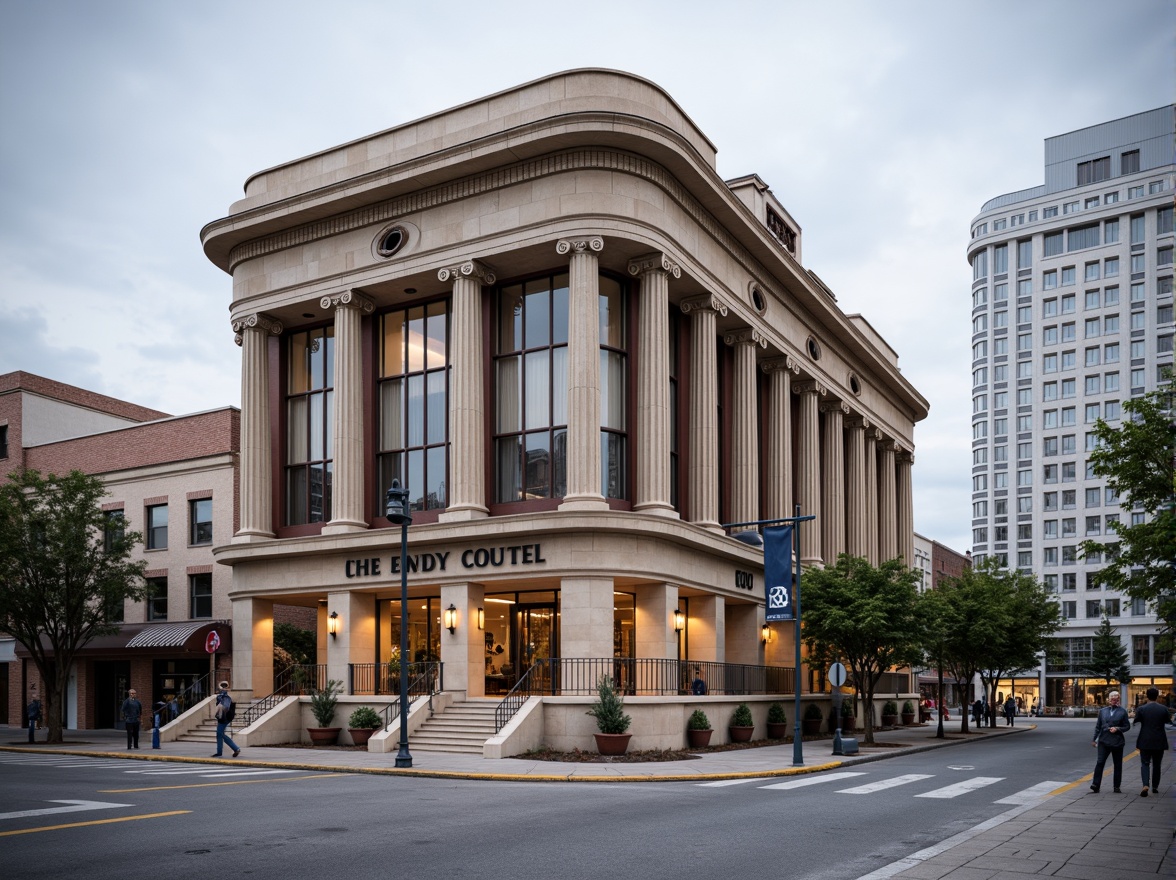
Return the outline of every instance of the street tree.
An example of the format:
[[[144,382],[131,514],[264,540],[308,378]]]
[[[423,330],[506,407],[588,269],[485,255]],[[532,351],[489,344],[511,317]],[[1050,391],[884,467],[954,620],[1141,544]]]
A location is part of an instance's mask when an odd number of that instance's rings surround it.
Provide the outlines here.
[[[977,671],[986,690],[991,713],[990,725],[994,727],[999,708],[994,705],[996,686],[1002,678],[1037,666],[1041,654],[1047,650],[1050,639],[1063,622],[1059,605],[1033,576],[1020,570],[1003,568],[993,557],[988,557],[971,571],[980,584],[981,594],[986,595],[991,604],[989,610],[991,621],[983,630],[981,651]]]
[[[1156,391],[1123,402],[1123,420],[1115,428],[1100,419],[1094,426],[1097,443],[1088,460],[1096,477],[1105,478],[1107,488],[1117,492],[1124,512],[1144,513],[1139,523],[1127,516],[1107,526],[1114,538],[1105,536],[1103,541],[1086,540],[1081,547],[1087,559],[1099,555],[1108,563],[1097,575],[1103,587],[1146,602],[1155,611],[1170,648],[1176,631],[1176,413],[1173,402],[1176,392],[1171,372]]]
[[[1092,649],[1089,661],[1083,665],[1080,672],[1101,679],[1109,689],[1114,681],[1125,685],[1132,680],[1130,669],[1128,653],[1121,640],[1110,623],[1109,617],[1104,617],[1092,640]]]
[[[132,550],[142,539],[138,533],[111,526],[100,506],[106,491],[100,479],[75,470],[64,476],[42,475],[33,469],[10,473],[8,482],[0,487],[0,630],[10,633],[29,652],[43,684],[49,743],[62,741],[61,713],[70,673],[79,651],[96,636],[117,632],[117,621],[125,599],[139,600],[143,597],[145,561],[131,561]]]
[[[803,638],[811,656],[838,657],[849,669],[856,689],[865,702],[865,742],[873,743],[873,719],[870,711],[878,683],[883,673],[894,667],[911,665],[918,659],[921,636],[916,606],[918,573],[904,565],[900,559],[893,559],[874,567],[864,558],[841,554],[833,566],[807,571],[803,585]]]

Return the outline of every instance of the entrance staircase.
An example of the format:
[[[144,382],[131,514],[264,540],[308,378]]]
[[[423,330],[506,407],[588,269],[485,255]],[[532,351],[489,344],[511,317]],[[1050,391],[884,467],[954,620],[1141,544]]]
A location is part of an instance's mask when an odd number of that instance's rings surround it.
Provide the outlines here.
[[[217,723],[214,717],[207,717],[196,726],[176,738],[178,742],[205,743],[215,750],[216,742],[216,731]],[[237,719],[229,725],[230,737],[243,726],[239,723],[243,710],[251,706],[251,702],[237,704]]]
[[[484,742],[496,734],[495,725],[495,711],[500,701],[475,699],[454,703],[425,721],[410,738],[410,750],[415,751],[425,751],[482,755]],[[393,723],[394,734],[398,722]]]

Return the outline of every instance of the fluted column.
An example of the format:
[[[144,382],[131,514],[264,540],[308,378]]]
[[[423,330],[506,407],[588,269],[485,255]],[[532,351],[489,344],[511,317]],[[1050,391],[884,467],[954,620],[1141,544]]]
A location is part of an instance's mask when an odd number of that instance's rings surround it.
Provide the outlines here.
[[[797,476],[796,499],[802,515],[813,515],[817,520],[803,524],[801,531],[801,560],[804,565],[819,564],[822,560],[821,552],[823,527],[821,489],[821,470],[819,440],[819,398],[825,396],[826,388],[816,381],[793,383],[792,389],[799,397],[799,458]]]
[[[599,269],[597,253],[603,250],[603,240],[596,236],[579,239],[562,239],[557,242],[557,254],[569,255],[568,403],[567,454],[567,490],[559,509],[608,509],[601,489],[599,321],[598,315]]]
[[[854,414],[847,418],[845,422],[848,436],[846,466],[846,552],[853,556],[869,558],[866,476],[866,444],[865,433],[870,424],[864,416]]]
[[[895,463],[896,447],[893,440],[887,439],[879,442],[881,453],[879,467],[879,547],[880,561],[886,561],[895,558],[899,552],[897,533],[896,478]]]
[[[374,311],[374,303],[353,289],[342,293],[321,297],[320,306],[324,311],[335,310],[334,383],[332,436],[333,440],[333,455],[331,520],[322,527],[324,535],[367,529],[367,520],[364,514],[364,425],[361,315]]]
[[[637,436],[635,445],[636,487],[634,510],[676,517],[677,513],[671,504],[670,441],[671,432],[670,417],[668,289],[670,277],[680,278],[680,267],[664,254],[654,253],[629,261],[628,273],[640,279],[638,314]]]
[[[718,414],[717,360],[715,346],[717,315],[726,315],[727,307],[716,295],[705,295],[685,300],[681,304],[682,311],[691,316],[691,376],[689,473],[689,520],[710,528],[718,528]]]
[[[843,422],[849,411],[848,406],[842,402],[830,402],[820,407],[825,423],[821,473],[822,479],[822,512],[821,529],[823,558],[828,565],[834,565],[839,554],[845,552],[846,541],[845,506],[845,476]]]
[[[897,466],[896,482],[897,524],[897,540],[898,554],[902,556],[906,565],[912,566],[914,561],[913,498],[912,477],[913,455],[910,450],[903,449],[896,454]]]
[[[879,554],[878,479],[877,459],[878,455],[877,443],[882,436],[876,427],[867,427],[865,433],[865,478],[866,500],[866,533],[867,559],[873,565],[878,565],[880,561]]]
[[[485,412],[483,378],[482,286],[495,284],[495,274],[484,264],[470,260],[439,270],[438,279],[444,284],[452,279],[449,412],[450,466],[448,501],[446,509],[438,517],[439,521],[469,520],[488,516],[485,494]]]
[[[777,519],[793,516],[791,404],[790,399],[792,374],[800,372],[790,357],[782,357],[761,361],[761,369],[769,376],[768,403],[768,439],[765,460],[765,492],[764,519]]]
[[[734,355],[731,427],[731,522],[745,522],[758,520],[759,474],[758,444],[759,440],[756,371],[756,348],[766,348],[766,339],[753,328],[743,328],[725,334],[724,343],[734,347]]]
[[[240,440],[240,524],[233,541],[242,541],[274,537],[272,504],[273,480],[271,445],[271,417],[269,404],[268,335],[281,335],[283,328],[281,323],[261,313],[255,313],[234,320],[232,326],[237,344],[242,347],[242,382]]]

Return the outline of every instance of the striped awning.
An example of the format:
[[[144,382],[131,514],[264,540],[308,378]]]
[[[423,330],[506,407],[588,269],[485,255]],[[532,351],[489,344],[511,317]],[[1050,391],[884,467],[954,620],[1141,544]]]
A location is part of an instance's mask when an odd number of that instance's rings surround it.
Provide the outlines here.
[[[198,631],[209,626],[208,621],[190,622],[161,624],[146,627],[127,642],[126,648],[134,648],[181,647]]]
[[[225,619],[215,620],[206,619],[198,621],[189,621],[125,624],[120,625],[117,632],[92,638],[78,652],[79,658],[102,657],[106,658],[142,656],[139,652],[153,656],[205,655],[205,642],[209,632],[216,630],[220,640],[219,653],[227,654],[232,652],[232,622]],[[23,645],[17,645],[15,653],[18,658],[26,658],[30,655]],[[43,634],[42,645],[48,656],[52,656],[52,648]]]

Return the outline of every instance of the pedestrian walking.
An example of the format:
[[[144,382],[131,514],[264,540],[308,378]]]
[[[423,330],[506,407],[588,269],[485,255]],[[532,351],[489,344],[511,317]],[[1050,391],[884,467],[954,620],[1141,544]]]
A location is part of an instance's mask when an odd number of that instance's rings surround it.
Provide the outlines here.
[[[139,749],[139,738],[143,708],[137,697],[137,691],[133,688],[128,691],[128,696],[122,705],[121,712],[125,725],[127,737],[127,749]]]
[[[172,695],[167,704],[167,708],[169,717],[169,721],[174,721],[180,715],[179,704],[175,695]]]
[[[1120,705],[1120,694],[1113,690],[1108,697],[1109,705],[1100,709],[1097,717],[1092,745],[1097,748],[1097,759],[1090,788],[1092,792],[1099,793],[1105,764],[1109,755],[1113,761],[1113,788],[1116,793],[1121,791],[1123,752],[1125,743],[1125,732],[1129,730],[1131,725],[1127,713]]]
[[[1138,728],[1137,741],[1141,764],[1142,788],[1140,795],[1144,797],[1148,796],[1150,770],[1150,789],[1152,794],[1158,794],[1159,783],[1163,751],[1169,748],[1165,727],[1169,721],[1168,710],[1158,702],[1159,692],[1155,686],[1147,688],[1146,694],[1148,702],[1137,708],[1135,714],[1135,724]]]
[[[1006,726],[1014,726],[1014,721],[1017,710],[1016,702],[1011,694],[1006,700],[1004,704],[1003,710],[1006,721]]]
[[[215,715],[217,723],[216,732],[216,744],[217,752],[211,757],[223,757],[223,748],[226,743],[232,751],[232,757],[237,757],[240,753],[240,749],[227,733],[226,729],[235,718],[235,704],[229,693],[229,685],[227,681],[222,681],[219,686],[220,690],[215,699]]]
[[[40,700],[34,695],[26,709],[26,720],[28,731],[28,743],[35,743],[35,733],[42,716],[42,709]]]
[[[972,713],[973,721],[976,727],[980,726],[984,710],[984,701],[978,698],[972,706]]]

